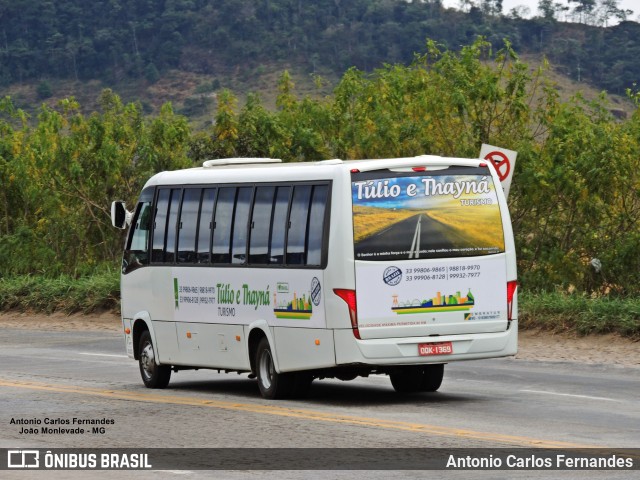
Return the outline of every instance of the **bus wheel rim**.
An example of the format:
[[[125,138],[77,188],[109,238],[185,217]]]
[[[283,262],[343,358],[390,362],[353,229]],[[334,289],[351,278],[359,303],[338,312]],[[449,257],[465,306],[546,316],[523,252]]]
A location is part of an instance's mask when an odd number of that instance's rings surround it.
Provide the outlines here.
[[[271,388],[274,374],[275,374],[275,371],[272,359],[271,354],[268,350],[265,350],[262,355],[260,361],[260,380],[263,387],[267,390]]]
[[[147,343],[143,349],[141,353],[141,363],[143,370],[143,372],[146,378],[151,378],[153,375],[155,367],[155,357],[153,347],[150,343]]]

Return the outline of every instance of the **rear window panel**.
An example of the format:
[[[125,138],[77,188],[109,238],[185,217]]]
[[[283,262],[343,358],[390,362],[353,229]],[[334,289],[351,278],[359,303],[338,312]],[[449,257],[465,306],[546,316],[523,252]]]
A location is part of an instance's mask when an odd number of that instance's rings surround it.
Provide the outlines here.
[[[359,260],[380,261],[477,256],[490,255],[504,252],[504,235],[500,209],[493,180],[487,167],[449,167],[444,169],[423,172],[382,170],[352,174],[352,198],[355,258]]]

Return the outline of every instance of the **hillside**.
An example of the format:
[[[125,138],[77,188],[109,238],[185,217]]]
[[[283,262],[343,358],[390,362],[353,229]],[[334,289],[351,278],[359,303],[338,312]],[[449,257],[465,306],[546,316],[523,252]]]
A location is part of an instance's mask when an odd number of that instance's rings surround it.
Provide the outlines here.
[[[368,72],[386,63],[410,63],[416,52],[425,52],[425,38],[431,38],[443,46],[455,49],[473,42],[478,35],[484,35],[495,48],[501,48],[506,37],[517,52],[536,64],[545,55],[560,78],[567,77],[568,92],[574,92],[574,86],[590,91],[604,90],[621,96],[640,79],[640,24],[626,21],[609,28],[557,21],[553,16],[523,19],[476,7],[467,13],[444,8],[439,1],[411,2],[400,0],[318,0],[310,3],[299,0],[171,0],[96,0],[92,2],[32,0],[5,2],[0,12],[0,27],[3,34],[0,51],[0,95],[12,95],[15,105],[30,111],[41,102],[55,103],[55,99],[76,96],[87,112],[92,110],[102,89],[111,88],[128,101],[140,100],[146,112],[156,111],[163,102],[172,101],[179,111],[202,124],[215,108],[215,92],[228,87],[242,97],[248,91],[260,91],[266,106],[274,105],[276,79],[285,68],[291,71],[299,94],[327,94],[347,68],[354,66]],[[311,74],[319,74],[328,80],[324,89],[316,90]]]
[[[326,68],[323,73],[311,74],[304,69],[286,62],[272,62],[246,71],[242,69],[220,69],[218,75],[201,74],[175,69],[168,70],[153,84],[143,80],[128,79],[114,84],[100,80],[78,81],[63,79],[50,80],[52,95],[43,100],[38,93],[40,81],[27,81],[2,88],[2,96],[9,95],[15,106],[36,115],[39,107],[43,103],[53,107],[61,100],[72,96],[77,99],[84,112],[89,113],[99,109],[99,98],[103,89],[110,88],[119,94],[125,102],[140,102],[145,113],[157,113],[165,102],[171,102],[176,112],[186,116],[197,130],[210,125],[216,110],[218,93],[224,88],[231,89],[239,98],[241,106],[245,101],[248,93],[258,93],[266,109],[275,109],[278,79],[285,70],[290,72],[295,86],[295,95],[302,97],[323,98],[330,94],[341,78]],[[565,101],[579,93],[587,100],[596,100],[603,91],[588,83],[576,81],[562,73],[565,69],[551,64],[545,69],[545,75],[554,85],[561,99]],[[618,118],[628,118],[637,108],[625,95],[608,94],[609,110]],[[533,71],[542,65],[542,57],[533,53],[520,57]]]
[[[145,113],[158,113],[163,104],[171,102],[176,112],[186,116],[198,128],[210,123],[216,109],[218,92],[226,88],[232,90],[243,105],[248,93],[258,93],[266,108],[275,109],[278,79],[285,70],[290,72],[294,83],[296,93],[303,97],[307,95],[317,98],[329,95],[339,79],[332,71],[326,70],[320,77],[320,86],[315,77],[304,69],[286,62],[272,62],[255,68],[241,69],[221,68],[213,75],[198,73],[177,69],[170,69],[164,72],[156,82],[151,83],[143,79],[127,79],[114,83],[97,79],[82,81],[67,79],[54,79],[46,81],[50,88],[50,95],[43,99],[39,92],[41,82],[33,80],[12,84],[0,89],[0,96],[10,96],[15,106],[35,115],[43,103],[55,108],[59,100],[73,96],[82,107],[82,112],[89,113],[99,109],[99,99],[102,91],[107,88],[117,92],[124,102],[140,102]]]

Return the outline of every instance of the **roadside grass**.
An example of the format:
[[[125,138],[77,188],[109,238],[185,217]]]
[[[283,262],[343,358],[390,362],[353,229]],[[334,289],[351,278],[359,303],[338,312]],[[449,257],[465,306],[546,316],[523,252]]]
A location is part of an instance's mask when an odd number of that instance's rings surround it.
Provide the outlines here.
[[[519,293],[519,326],[524,329],[535,329],[581,335],[614,333],[636,340],[640,340],[640,298],[599,297],[593,298],[585,295],[541,292],[535,293],[524,290]],[[120,287],[118,271],[108,271],[76,279],[71,277],[48,278],[37,276],[22,276],[7,278],[0,278],[0,310],[9,311],[51,313],[55,312],[74,313],[78,312],[87,313],[109,310],[119,312]]]
[[[556,332],[574,333],[581,335],[614,333],[636,340],[640,340],[640,298],[600,297],[592,298],[587,295],[555,293],[533,293],[525,291],[519,294],[519,327],[526,329],[538,329]]]
[[[36,276],[20,276],[8,278],[0,278],[0,310],[28,311],[50,313],[57,312],[74,313],[79,312],[88,313],[107,310],[119,311],[120,290],[119,277],[119,271],[108,271],[77,279],[66,276],[54,278],[48,278]]]

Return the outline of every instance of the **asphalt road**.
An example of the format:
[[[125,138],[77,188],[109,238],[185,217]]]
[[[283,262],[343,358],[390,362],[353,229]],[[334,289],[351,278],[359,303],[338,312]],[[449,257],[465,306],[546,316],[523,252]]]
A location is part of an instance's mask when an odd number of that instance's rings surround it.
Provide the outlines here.
[[[406,252],[411,255],[426,249],[457,248],[470,245],[455,232],[451,227],[431,218],[424,214],[418,214],[399,222],[361,241],[356,244],[356,252],[377,253],[387,251],[393,245],[393,250]],[[407,258],[419,258],[414,255]]]
[[[442,388],[438,393],[400,396],[394,392],[387,377],[374,377],[347,382],[324,380],[314,382],[309,400],[271,402],[260,398],[257,383],[246,375],[222,374],[206,370],[175,373],[167,390],[150,390],[143,387],[136,363],[125,357],[122,337],[111,333],[53,332],[0,329],[0,448],[161,447],[267,447],[386,448],[465,447],[634,448],[640,446],[639,368],[499,359],[446,365]],[[114,421],[102,433],[51,435],[20,433],[23,426],[12,424],[12,419],[46,418],[106,418]],[[212,472],[161,472],[168,478],[255,478],[389,478],[389,472],[334,472],[328,476],[320,472]],[[601,472],[473,472],[473,478],[603,478],[631,478],[626,472],[610,472],[603,477]],[[470,478],[469,472],[430,472],[439,478]],[[46,472],[47,478],[87,477],[78,472]],[[10,478],[43,478],[45,472],[19,473]],[[122,472],[92,472],[108,478],[130,478]],[[425,478],[424,472],[400,472],[403,478]],[[136,478],[152,478],[152,472],[136,472]]]

